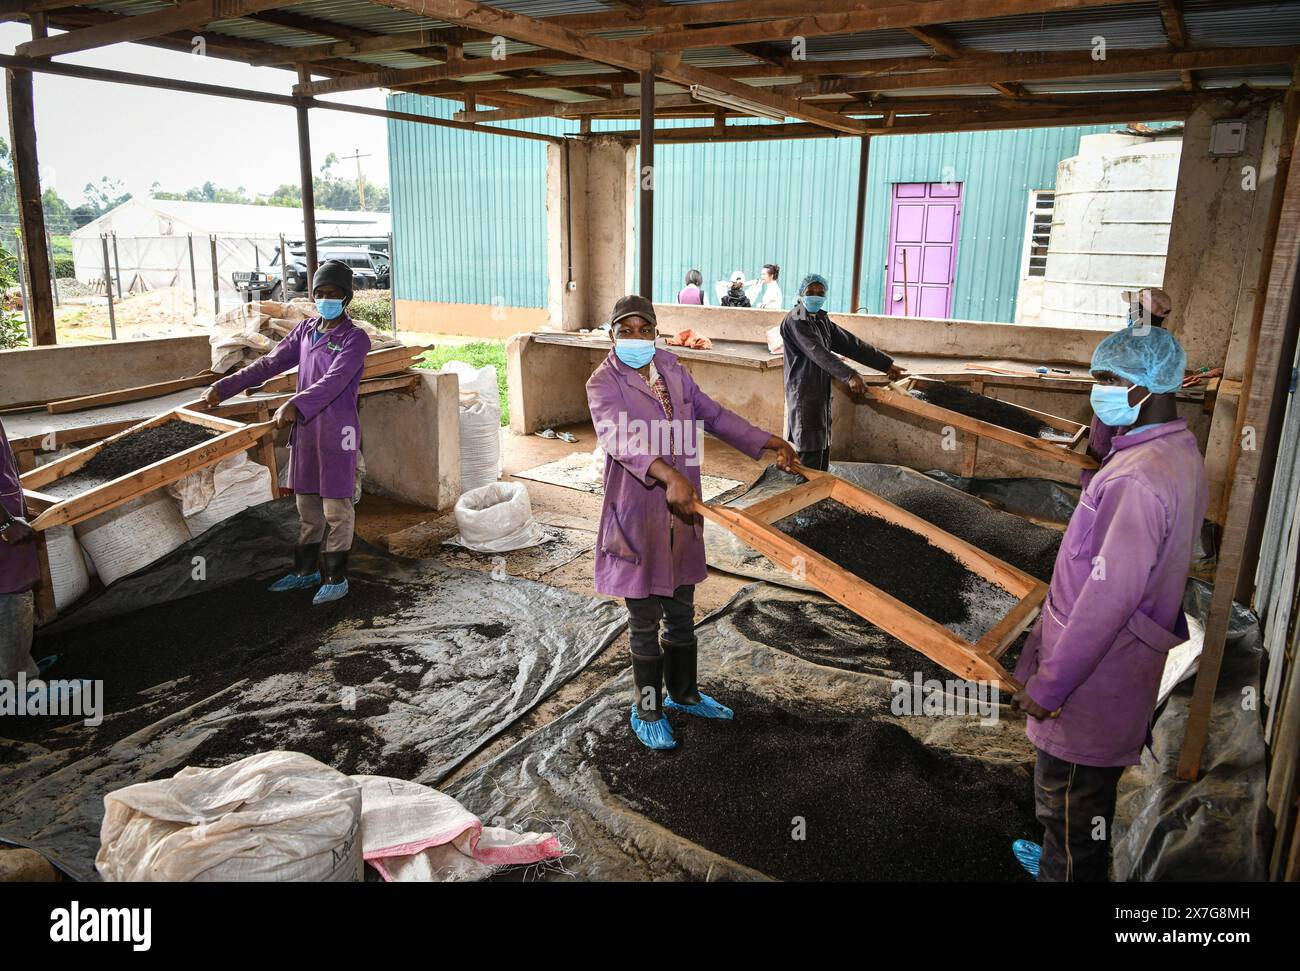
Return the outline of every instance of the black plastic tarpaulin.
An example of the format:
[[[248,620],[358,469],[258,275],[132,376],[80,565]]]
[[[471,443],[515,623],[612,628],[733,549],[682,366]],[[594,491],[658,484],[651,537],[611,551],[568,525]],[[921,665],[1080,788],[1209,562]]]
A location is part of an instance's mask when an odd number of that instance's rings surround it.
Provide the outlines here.
[[[76,877],[92,878],[104,794],[132,783],[170,776],[186,765],[220,765],[270,748],[303,751],[349,774],[388,775],[437,786],[458,765],[568,680],[621,632],[627,620],[623,605],[496,573],[450,569],[432,560],[403,560],[358,543],[349,565],[351,592],[337,603],[313,607],[310,590],[272,595],[266,581],[284,570],[296,522],[292,501],[248,509],[146,569],[111,586],[103,595],[38,636],[36,652],[61,656],[50,677],[91,679],[103,690],[103,722],[88,728],[81,717],[26,716],[0,722],[0,838],[33,846]]]

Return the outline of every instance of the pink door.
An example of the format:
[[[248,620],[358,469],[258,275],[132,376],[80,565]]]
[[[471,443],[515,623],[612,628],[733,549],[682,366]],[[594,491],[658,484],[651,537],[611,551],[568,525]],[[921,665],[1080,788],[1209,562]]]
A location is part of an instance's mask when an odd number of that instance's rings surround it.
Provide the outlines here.
[[[962,183],[894,183],[893,192],[884,313],[888,315],[904,315],[946,319],[951,313],[962,190]]]

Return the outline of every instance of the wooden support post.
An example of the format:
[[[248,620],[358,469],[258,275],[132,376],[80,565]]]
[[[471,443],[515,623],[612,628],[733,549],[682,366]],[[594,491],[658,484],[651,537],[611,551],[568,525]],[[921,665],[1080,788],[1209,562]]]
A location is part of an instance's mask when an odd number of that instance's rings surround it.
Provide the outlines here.
[[[974,478],[978,455],[980,436],[966,431],[963,435],[963,460],[962,473],[963,477]],[[984,394],[984,383],[982,379],[977,379],[971,382],[970,390],[976,394]]]
[[[857,193],[857,208],[855,222],[850,312],[856,314],[860,309],[860,295],[868,185],[870,142],[870,136],[862,135],[860,141]]]
[[[39,530],[34,537],[39,562],[39,579],[34,591],[35,620],[37,625],[44,625],[53,621],[57,614],[45,532]]]
[[[307,107],[301,104],[296,108],[297,122],[302,206],[307,269],[307,291],[311,295],[311,280],[317,270],[318,260],[314,196],[314,178],[311,158],[309,116]],[[311,81],[310,69],[301,63],[297,70],[300,85]]]
[[[396,309],[395,264],[394,235],[391,231],[388,235],[389,249],[389,273],[390,279],[389,283],[390,299],[390,319],[393,335],[397,336],[398,328]]]
[[[53,300],[50,285],[50,263],[45,243],[46,235],[39,178],[33,91],[33,75],[29,70],[6,70],[6,84],[10,126],[10,140],[20,228],[20,244],[29,284],[24,306],[30,306],[30,322],[33,344],[39,346],[56,344]],[[32,35],[35,40],[46,37],[45,14],[32,14]]]
[[[113,284],[110,269],[107,234],[101,234],[101,241],[104,277],[104,281],[107,297],[111,337],[114,341],[117,338],[113,297]]]
[[[1282,361],[1281,352],[1295,295],[1297,265],[1300,261],[1300,165],[1290,164],[1286,176],[1277,231],[1272,250],[1267,285],[1254,358],[1254,369],[1242,425],[1255,431],[1254,448],[1242,450],[1240,435],[1233,445],[1239,452],[1231,484],[1204,641],[1177,769],[1178,778],[1191,781],[1198,777],[1208,736],[1210,718],[1219,677],[1234,595],[1240,576],[1262,455],[1269,447],[1268,426],[1279,367],[1288,366],[1291,360]]]
[[[653,70],[642,71],[640,78],[640,130],[639,213],[639,294],[647,299],[653,299],[653,229],[654,215],[653,208],[655,172],[654,167],[654,135],[655,79]]]
[[[256,449],[258,457],[262,464],[269,468],[271,475],[271,494],[273,499],[281,497],[278,482],[278,466],[275,452],[274,433],[259,438]],[[260,405],[256,412],[257,422],[262,423],[269,421],[271,416],[269,405]]]

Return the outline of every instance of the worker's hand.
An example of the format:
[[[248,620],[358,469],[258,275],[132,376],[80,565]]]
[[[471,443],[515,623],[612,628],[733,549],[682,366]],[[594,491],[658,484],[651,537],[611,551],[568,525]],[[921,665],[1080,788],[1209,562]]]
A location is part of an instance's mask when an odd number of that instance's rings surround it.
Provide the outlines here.
[[[690,521],[695,514],[694,506],[697,496],[693,485],[684,475],[675,471],[665,481],[666,489],[666,499],[670,507],[675,514],[685,521]]]
[[[277,428],[283,428],[297,421],[302,417],[292,402],[288,401],[283,404],[275,413],[273,417]]]
[[[778,436],[772,435],[764,448],[775,451],[776,464],[783,470],[789,472],[794,472],[798,459],[797,453],[789,443]]]
[[[1185,378],[1182,383],[1182,388],[1190,388],[1212,379],[1222,377],[1224,372],[1222,368],[1213,368],[1213,369],[1191,372]]]
[[[895,364],[890,367],[886,373],[887,378],[891,382],[899,380],[907,376],[908,372],[899,365]]]
[[[15,518],[0,534],[0,540],[9,545],[14,545],[32,540],[35,534],[32,528],[25,520]]]
[[[867,386],[861,375],[855,373],[849,377],[846,383],[848,391],[855,396],[864,396],[867,392]]]
[[[220,397],[215,386],[210,386],[203,395],[201,401],[208,407],[216,407],[220,402]]]
[[[1031,717],[1042,720],[1052,717],[1052,713],[1034,701],[1022,688],[1014,694],[1011,700],[1012,709],[1022,711]]]

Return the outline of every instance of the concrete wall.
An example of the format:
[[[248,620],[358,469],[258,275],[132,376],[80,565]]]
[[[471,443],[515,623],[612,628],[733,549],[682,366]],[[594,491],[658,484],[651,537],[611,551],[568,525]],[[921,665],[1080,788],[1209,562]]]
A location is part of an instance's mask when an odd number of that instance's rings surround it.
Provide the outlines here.
[[[0,352],[0,407],[23,402],[55,400],[186,377],[208,368],[211,363],[209,344],[206,336],[194,336],[27,348]]]
[[[365,490],[437,510],[450,508],[459,496],[460,473],[458,408],[459,386],[455,373],[422,371],[422,381],[413,392],[387,393],[363,396],[360,400],[362,449],[366,464]]]
[[[522,332],[545,329],[549,326],[549,315],[545,309],[469,304],[449,304],[420,301],[398,300],[397,305],[398,334],[411,333],[453,334],[485,338],[500,339]]]

